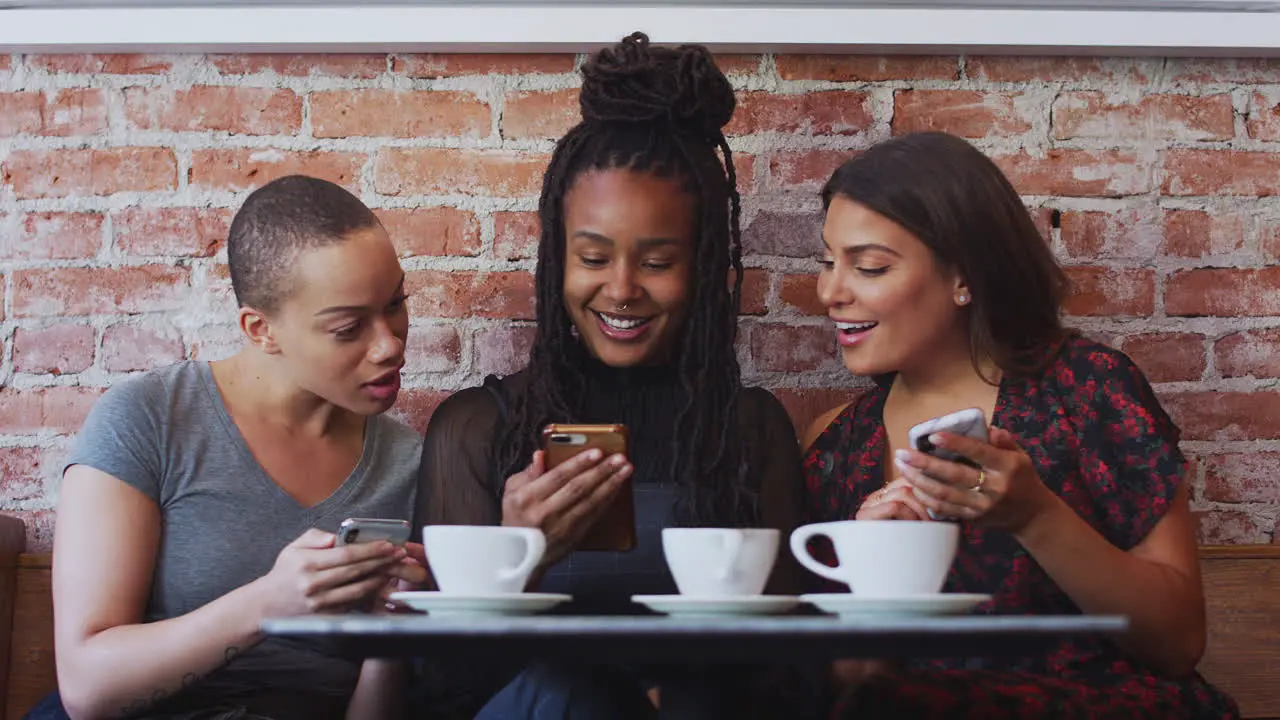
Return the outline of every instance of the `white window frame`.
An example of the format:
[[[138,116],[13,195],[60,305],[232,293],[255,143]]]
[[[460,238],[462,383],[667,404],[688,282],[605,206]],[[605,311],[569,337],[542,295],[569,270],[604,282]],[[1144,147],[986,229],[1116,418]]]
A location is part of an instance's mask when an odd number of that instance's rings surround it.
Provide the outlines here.
[[[1280,0],[938,0],[933,3],[907,0],[618,0],[611,2],[515,0],[430,1],[382,0],[377,6],[349,0],[236,4],[225,0],[129,0],[0,0],[0,52],[585,52],[605,45],[632,31],[644,29],[657,43],[702,43],[719,52],[842,53],[952,53],[1280,57]]]

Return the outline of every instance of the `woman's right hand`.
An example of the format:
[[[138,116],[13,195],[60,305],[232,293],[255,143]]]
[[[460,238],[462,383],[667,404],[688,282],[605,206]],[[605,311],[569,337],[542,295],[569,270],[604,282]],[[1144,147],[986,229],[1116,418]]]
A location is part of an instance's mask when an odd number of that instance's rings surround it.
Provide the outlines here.
[[[917,520],[926,521],[931,519],[926,508],[915,495],[913,487],[903,478],[899,477],[881,489],[868,496],[856,514],[855,520]]]
[[[389,582],[389,570],[405,556],[405,551],[388,542],[358,543],[337,548],[335,535],[315,529],[310,529],[280,552],[271,571],[258,580],[263,590],[263,616],[268,617],[344,611],[367,601]]]
[[[546,567],[557,562],[570,553],[595,520],[602,514],[634,468],[622,454],[616,454],[606,458],[600,450],[592,449],[578,454],[550,471],[545,470],[545,454],[538,450],[527,468],[507,480],[502,501],[502,525],[542,529],[546,537],[547,548],[541,566]]]

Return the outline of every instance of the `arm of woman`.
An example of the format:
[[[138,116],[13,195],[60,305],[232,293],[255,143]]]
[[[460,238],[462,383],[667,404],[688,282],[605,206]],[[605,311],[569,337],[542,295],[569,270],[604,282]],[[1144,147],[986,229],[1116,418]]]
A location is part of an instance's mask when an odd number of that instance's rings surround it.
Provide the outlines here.
[[[1085,613],[1128,615],[1132,631],[1118,640],[1130,653],[1152,667],[1170,676],[1184,676],[1193,672],[1204,652],[1206,640],[1205,606],[1200,575],[1194,520],[1190,511],[1186,482],[1182,484],[1164,516],[1144,539],[1128,551],[1119,549],[1096,531],[1058,497],[1016,536],[1024,547]]]
[[[57,679],[64,705],[73,719],[111,717],[134,713],[192,684],[259,640],[260,603],[255,586],[246,586],[182,617],[142,624],[161,532],[160,512],[156,503],[138,490],[101,471],[79,464],[68,469],[61,484],[52,573],[54,605]]]
[[[1194,522],[1189,507],[1186,461],[1178,447],[1179,433],[1137,367],[1119,353],[1094,352],[1074,369],[1079,388],[1096,388],[1091,396],[1077,397],[1079,484],[1075,496],[1090,499],[1098,509],[1098,527],[1089,523],[1059,495],[1044,485],[1032,461],[1008,430],[993,427],[989,444],[943,432],[937,444],[975,460],[986,473],[911,451],[897,459],[899,470],[908,474],[922,501],[936,512],[958,516],[1012,533],[1029,553],[1084,613],[1128,615],[1132,630],[1118,642],[1134,657],[1167,676],[1182,676],[1193,672],[1205,648],[1206,622]]]

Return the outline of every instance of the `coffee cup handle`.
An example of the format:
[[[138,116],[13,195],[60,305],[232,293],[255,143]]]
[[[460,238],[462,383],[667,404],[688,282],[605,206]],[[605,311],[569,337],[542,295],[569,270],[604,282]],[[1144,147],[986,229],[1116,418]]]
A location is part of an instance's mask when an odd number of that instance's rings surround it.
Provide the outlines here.
[[[717,579],[722,582],[727,581],[733,576],[736,563],[742,544],[742,534],[734,530],[724,530],[720,533],[722,548],[722,561],[717,571]]]
[[[847,580],[841,577],[839,565],[831,567],[819,562],[810,555],[807,548],[808,541],[815,536],[828,536],[825,524],[816,524],[797,527],[790,536],[790,546],[793,556],[808,570],[827,579],[846,584]]]
[[[499,571],[499,577],[504,581],[512,581],[530,574],[545,552],[545,535],[539,530],[531,528],[509,528],[512,530],[516,530],[526,543],[526,552],[520,563],[515,568],[506,568]]]

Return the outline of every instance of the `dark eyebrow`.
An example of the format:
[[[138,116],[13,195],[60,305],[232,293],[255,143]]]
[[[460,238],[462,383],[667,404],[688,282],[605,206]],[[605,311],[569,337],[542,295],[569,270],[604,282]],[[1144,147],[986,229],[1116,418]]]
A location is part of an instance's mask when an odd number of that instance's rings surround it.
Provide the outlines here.
[[[645,238],[638,241],[640,246],[644,249],[649,249],[680,245],[680,241],[673,238]],[[573,238],[581,238],[590,242],[612,246],[616,243],[613,239],[603,235],[589,231],[579,231],[574,234]]]
[[[366,306],[330,306],[319,311],[314,315],[317,317],[326,315],[364,312],[370,309]],[[397,296],[404,294],[405,275],[402,271],[401,279],[397,287]]]
[[[864,243],[846,247],[841,249],[841,253],[847,256],[855,256],[867,252],[874,251],[878,251],[890,254],[896,257],[901,257],[901,254],[895,250],[884,245],[876,243]],[[828,251],[833,251],[830,246],[824,239],[823,244]]]

